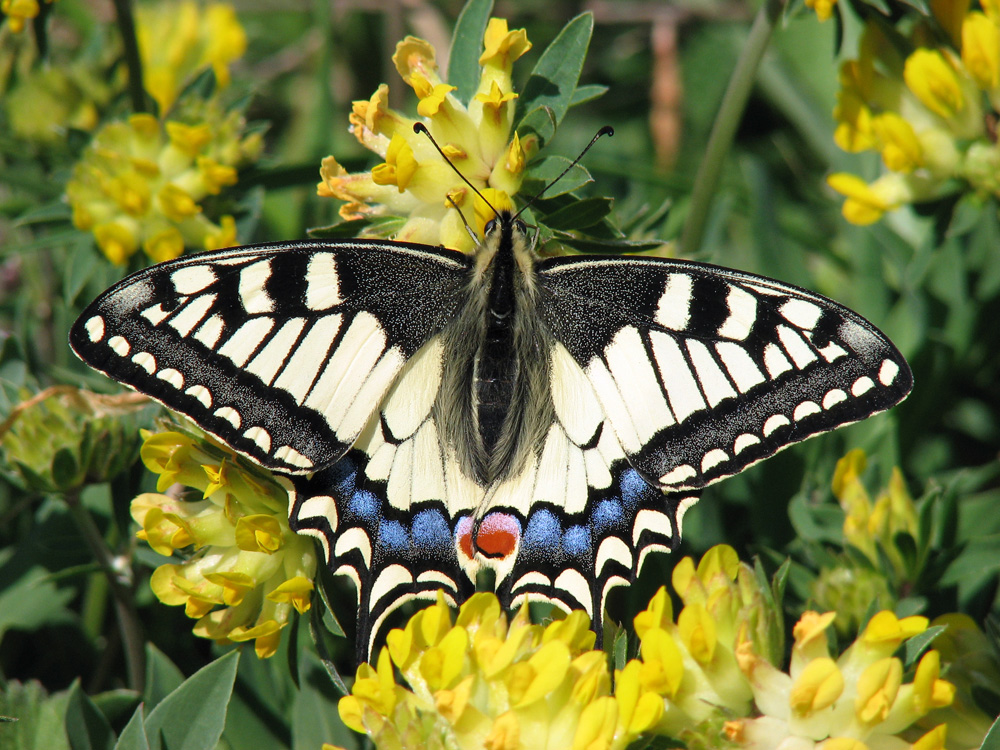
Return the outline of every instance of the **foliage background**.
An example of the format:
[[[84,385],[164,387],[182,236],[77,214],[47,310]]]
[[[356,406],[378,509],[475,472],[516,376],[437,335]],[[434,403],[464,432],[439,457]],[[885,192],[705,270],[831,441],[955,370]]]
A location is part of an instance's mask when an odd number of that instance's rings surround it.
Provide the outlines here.
[[[713,201],[703,244],[685,256],[775,277],[831,296],[879,325],[912,363],[917,385],[912,396],[890,413],[798,446],[710,490],[685,520],[684,554],[700,553],[719,541],[735,546],[744,560],[759,554],[770,571],[791,554],[789,611],[802,611],[817,569],[843,548],[842,513],[828,490],[836,460],[851,447],[864,447],[871,458],[870,486],[884,486],[892,466],[900,466],[926,520],[928,553],[910,578],[894,579],[890,606],[901,614],[964,611],[992,632],[996,616],[1000,545],[998,469],[1000,394],[1000,230],[995,199],[958,194],[915,210],[900,210],[872,227],[854,227],[841,218],[838,199],[822,180],[830,171],[877,175],[878,156],[843,154],[833,143],[838,48],[854,54],[860,23],[848,8],[839,23],[821,23],[806,9],[792,7],[782,20],[761,66]],[[527,30],[535,48],[515,70],[516,85],[565,22],[583,9],[594,12],[596,26],[581,83],[607,85],[609,93],[572,110],[551,148],[572,157],[602,124],[617,130],[588,155],[586,165],[596,180],[585,192],[615,198],[617,214],[635,237],[677,239],[714,119],[755,9],[745,2],[511,2],[493,11]],[[337,219],[335,202],[315,197],[319,161],[331,153],[352,172],[373,164],[346,129],[350,104],[388,81],[394,108],[413,111],[389,61],[395,42],[411,32],[446,50],[460,2],[296,2],[274,6],[253,0],[234,0],[250,46],[233,68],[233,91],[249,98],[247,119],[267,123],[265,157],[221,197],[236,205],[240,242],[294,239]],[[8,703],[35,710],[35,740],[58,736],[62,721],[107,722],[119,732],[133,711],[136,695],[129,693],[111,596],[67,505],[60,496],[27,490],[9,464],[0,478],[0,682]],[[113,393],[114,386],[75,360],[65,343],[68,327],[87,303],[123,273],[98,254],[89,234],[73,229],[61,192],[88,135],[74,131],[58,144],[27,143],[9,129],[10,111],[0,119],[0,396],[4,415],[28,394],[59,383]],[[322,740],[352,747],[359,741],[336,718],[335,693],[303,626],[286,639],[279,657],[263,662],[243,653],[222,737],[229,747],[317,748]],[[149,645],[150,665],[144,696],[148,707],[226,649],[193,638],[183,612],[156,603],[145,582],[159,556],[134,541],[126,503],[154,482],[139,464],[110,483],[88,484],[79,496],[125,569],[133,571],[135,604]],[[58,66],[81,56],[97,63],[112,81],[121,74],[121,61],[99,54],[116,32],[112,4],[62,0],[47,10],[47,59],[39,64]],[[620,617],[630,616],[669,575],[672,560],[655,555],[636,585],[611,606]],[[103,116],[112,119],[129,110],[124,92],[114,87]],[[42,436],[57,445],[81,425],[69,419]],[[334,661],[350,672],[350,643],[332,642]],[[0,58],[24,53],[8,33]],[[93,696],[106,719],[97,719],[83,693]],[[231,658],[216,670],[236,668]]]

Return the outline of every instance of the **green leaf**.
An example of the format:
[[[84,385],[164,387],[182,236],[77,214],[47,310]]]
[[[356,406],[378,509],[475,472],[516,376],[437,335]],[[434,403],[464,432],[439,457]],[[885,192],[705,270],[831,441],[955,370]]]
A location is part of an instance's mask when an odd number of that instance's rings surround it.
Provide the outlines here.
[[[611,212],[614,203],[613,199],[593,197],[576,201],[539,219],[550,228],[555,230],[578,231],[594,225],[602,220]]]
[[[520,193],[527,195],[534,195],[538,193],[555,179],[560,178],[545,194],[546,199],[569,193],[586,184],[593,182],[593,178],[587,169],[579,164],[572,167],[563,177],[559,176],[573,163],[570,159],[560,156],[549,156],[534,164],[526,174]]]
[[[35,682],[21,683],[12,681],[6,683],[0,694],[0,716],[14,718],[0,725],[0,745],[6,750],[70,750],[64,727],[65,700],[60,698],[49,698],[40,683]]]
[[[69,205],[61,198],[42,205],[26,212],[19,216],[16,225],[23,226],[38,224],[59,223],[69,223],[72,218],[72,211]]]
[[[80,465],[74,452],[69,448],[64,447],[57,450],[52,458],[51,471],[52,479],[55,487],[65,491],[74,488],[82,478]]]
[[[627,662],[628,638],[628,630],[624,627],[620,629],[615,638],[613,650],[614,658],[614,668],[617,670],[624,669]]]
[[[230,750],[256,750],[261,747],[270,750],[280,750],[290,747],[293,732],[289,724],[290,711],[297,689],[286,666],[278,656],[268,659],[247,658],[241,660],[236,679],[236,688],[228,705],[223,740]],[[291,651],[301,651],[299,644],[295,640],[285,637],[283,632],[281,647]],[[335,712],[335,702],[329,705]]]
[[[358,237],[362,231],[381,236],[389,236],[397,232],[405,223],[406,219],[398,216],[388,216],[371,219],[367,218],[350,220],[327,226],[307,229],[307,235],[312,239],[337,239],[346,238],[353,239]]]
[[[589,85],[578,86],[574,91],[570,103],[570,107],[576,106],[596,99],[604,95],[609,90],[608,86],[596,84],[587,84]]]
[[[530,113],[540,106],[546,106],[552,110],[556,125],[560,122],[571,104],[588,49],[594,25],[592,13],[584,13],[571,20],[563,29],[542,55],[532,72],[520,97],[525,110]]]
[[[292,710],[292,723],[295,729],[292,750],[317,750],[323,742],[349,747],[356,746],[356,735],[342,723],[336,710],[337,701],[341,696],[324,673],[325,667],[313,652],[306,652],[303,656],[303,673],[301,681],[301,689],[294,694]]]
[[[589,253],[610,254],[633,253],[657,249],[663,246],[663,240],[598,239],[589,237],[575,237],[558,231],[554,236],[557,241],[580,252]]]
[[[234,650],[199,670],[165,698],[150,713],[145,722],[147,738],[151,741],[151,750],[201,750],[214,747],[221,736],[225,722],[226,708],[231,696],[240,652]]]
[[[310,615],[310,633],[315,644],[319,658],[326,671],[330,682],[345,696],[349,693],[345,683],[328,651],[326,642],[325,633],[329,631],[329,626],[325,625],[328,615],[336,623],[328,604],[324,595],[323,600],[326,606],[317,606],[315,599]],[[321,614],[320,610],[324,610]]]
[[[89,697],[80,688],[79,679],[70,687],[65,716],[65,726],[72,750],[111,750],[115,744],[114,735],[105,717]]]
[[[54,585],[47,572],[42,567],[33,567],[20,575],[16,581],[8,582],[0,592],[0,637],[9,629],[32,631],[43,626],[52,626],[72,621],[72,617],[66,607],[74,597],[74,591],[70,589],[61,589]]]
[[[907,668],[916,663],[921,656],[930,646],[933,641],[942,633],[947,630],[947,626],[935,626],[929,628],[923,632],[907,640],[905,646],[905,667]]]
[[[979,750],[1000,750],[1000,716],[993,723],[984,740]]]
[[[493,7],[493,0],[469,0],[459,15],[453,34],[449,56],[447,79],[449,84],[456,86],[455,96],[467,106],[476,92],[480,79],[480,71],[479,58],[482,52],[484,35]]]
[[[146,734],[144,723],[143,706],[139,705],[136,709],[128,723],[122,731],[115,746],[115,750],[149,750],[150,746]]]
[[[162,700],[181,685],[184,680],[183,674],[173,663],[170,659],[151,643],[146,643],[146,676],[143,695],[147,710],[151,710]]]
[[[547,143],[555,133],[557,121],[553,110],[547,106],[540,106],[527,113],[516,126],[517,133],[522,139],[528,133],[533,133],[538,136],[541,145]]]

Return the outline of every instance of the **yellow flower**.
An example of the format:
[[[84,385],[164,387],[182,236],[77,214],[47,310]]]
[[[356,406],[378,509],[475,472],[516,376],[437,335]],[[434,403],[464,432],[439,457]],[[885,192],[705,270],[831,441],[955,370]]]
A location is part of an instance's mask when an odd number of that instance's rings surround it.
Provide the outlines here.
[[[836,661],[830,654],[824,631],[833,621],[833,614],[806,613],[795,627],[796,640],[789,674],[782,673],[773,665],[761,660],[752,661],[749,673],[756,705],[762,716],[727,723],[725,733],[742,747],[762,750],[779,746],[828,748],[903,747],[901,733],[911,736],[911,727],[927,715],[932,706],[949,704],[955,688],[939,677],[939,656],[933,650],[924,655],[911,683],[905,680],[901,661],[891,655],[903,641],[924,631],[927,619],[917,617],[898,619],[892,612],[883,611],[874,616],[865,631]],[[934,747],[932,738],[927,740],[928,747]]]
[[[340,715],[349,727],[368,734],[378,746],[420,749],[431,747],[480,747],[515,750],[528,746],[542,750],[618,750],[655,725],[663,712],[663,698],[639,685],[640,662],[632,660],[618,677],[614,696],[605,653],[592,650],[594,635],[584,612],[574,612],[543,627],[530,624],[524,607],[508,622],[494,594],[478,593],[462,604],[455,621],[442,592],[435,604],[414,614],[403,628],[390,631],[375,667],[361,665],[351,694],[340,701]],[[393,667],[399,670],[405,684],[395,682]]]
[[[869,184],[857,176],[845,173],[836,173],[828,176],[827,183],[835,190],[847,198],[842,208],[843,215],[850,222],[859,225],[867,225],[879,220],[887,211],[894,210],[915,198],[916,190],[900,175],[893,173],[886,174]]]
[[[463,222],[482,228],[473,218],[478,209],[472,192],[435,149],[426,136],[413,131],[414,120],[387,108],[388,87],[382,85],[368,101],[355,101],[351,118],[352,131],[361,144],[383,157],[383,162],[366,174],[348,174],[331,156],[323,161],[317,194],[345,201],[339,212],[347,220],[387,214],[408,217],[394,238],[468,251],[474,246]],[[513,62],[531,47],[523,30],[508,31],[506,21],[492,18],[485,33],[480,84],[467,107],[455,96],[455,88],[440,78],[434,48],[424,40],[409,36],[398,44],[392,60],[400,76],[418,97],[417,113],[452,164],[480,191],[510,205],[510,199],[520,188],[526,164],[533,152],[535,140],[522,141],[512,132],[515,100],[511,75]]]
[[[235,244],[235,221],[224,215],[217,224],[203,214],[202,201],[236,181],[236,169],[258,157],[261,143],[258,135],[244,136],[244,122],[237,112],[221,113],[215,103],[192,104],[183,121],[169,120],[162,124],[150,115],[134,115],[125,122],[113,122],[100,129],[76,166],[66,189],[76,227],[93,232],[99,248],[114,264],[123,265],[141,246],[151,259],[158,262],[179,256],[185,248],[214,249]]]
[[[224,89],[230,82],[229,65],[244,54],[246,47],[246,35],[231,5],[217,3],[211,4],[203,9],[193,1],[152,5],[140,5],[137,9],[137,38],[142,59],[144,86],[156,102],[161,116],[165,116],[174,104],[181,90],[202,70],[210,66],[214,72],[217,86]]]
[[[823,22],[827,20],[832,16],[833,10],[836,4],[836,0],[805,0],[807,6],[815,11],[819,21]]]
[[[963,64],[978,87],[986,91],[991,91],[1000,85],[1000,29],[995,22],[982,13],[970,13],[964,20],[961,27],[961,54]]]
[[[948,50],[919,48],[906,59],[903,76],[908,88],[927,109],[944,118],[956,137],[963,138],[983,137],[982,109],[974,82],[965,71],[960,61]]]
[[[911,172],[924,164],[922,146],[911,124],[896,113],[886,112],[873,118],[871,122],[872,130],[878,139],[884,163],[890,169],[897,172]]]
[[[6,18],[8,26],[13,33],[19,33],[24,29],[26,22],[37,17],[40,11],[40,6],[38,0],[0,0],[0,10]],[[54,0],[46,0],[48,4]]]
[[[843,62],[840,72],[840,90],[837,95],[835,142],[845,151],[879,150],[888,172],[868,185],[854,175],[832,175],[828,180],[833,188],[847,197],[842,210],[847,221],[864,226],[879,220],[886,213],[907,204],[934,199],[955,191],[956,177],[976,191],[1000,196],[1000,179],[995,178],[999,161],[984,119],[983,98],[995,109],[1000,105],[1000,19],[988,1],[983,12],[969,12],[969,0],[931,0],[931,9],[939,30],[930,23],[919,23],[907,34],[893,36],[870,21],[861,36],[858,59]]]
[[[307,612],[317,563],[312,543],[287,528],[287,492],[272,482],[247,471],[231,452],[206,445],[182,433],[165,432],[146,435],[140,454],[147,467],[159,476],[158,487],[161,491],[180,483],[196,490],[204,500],[179,499],[172,494],[144,493],[133,500],[130,513],[142,529],[138,535],[164,556],[190,549],[190,556],[184,563],[159,566],[151,578],[152,591],[165,604],[185,607],[186,615],[198,620],[194,627],[195,635],[223,642],[254,641],[257,655],[262,658],[275,654],[282,629],[289,623],[292,611]]]

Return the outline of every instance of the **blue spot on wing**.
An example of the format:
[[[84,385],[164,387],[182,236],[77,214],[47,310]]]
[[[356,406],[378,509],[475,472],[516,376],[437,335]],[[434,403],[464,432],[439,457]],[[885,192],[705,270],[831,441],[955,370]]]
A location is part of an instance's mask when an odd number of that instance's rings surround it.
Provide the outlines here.
[[[412,523],[412,535],[414,546],[426,550],[441,550],[450,551],[454,545],[452,533],[447,520],[441,510],[429,509],[418,512],[414,517]]]
[[[387,520],[379,524],[378,535],[379,544],[382,545],[384,551],[396,554],[404,554],[410,549],[410,535],[405,527],[398,521],[391,521]]]
[[[566,530],[563,536],[562,542],[565,552],[572,557],[589,559],[592,552],[591,537],[590,531],[587,527],[579,525],[575,525]]]
[[[381,515],[382,502],[371,492],[364,490],[356,490],[346,504],[346,520],[365,522],[368,525],[373,525]]]

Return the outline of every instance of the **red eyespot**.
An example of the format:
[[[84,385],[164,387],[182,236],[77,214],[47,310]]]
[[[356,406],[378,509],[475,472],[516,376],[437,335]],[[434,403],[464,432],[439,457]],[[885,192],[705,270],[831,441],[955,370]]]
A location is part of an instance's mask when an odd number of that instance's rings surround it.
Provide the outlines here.
[[[474,543],[476,550],[488,557],[495,558],[505,558],[515,551],[521,534],[521,526],[515,517],[507,513],[495,512],[489,514],[481,520],[477,529]]]
[[[472,536],[473,524],[471,516],[465,516],[458,521],[455,532],[457,547],[461,554],[465,556],[468,560],[473,560],[474,554]]]

